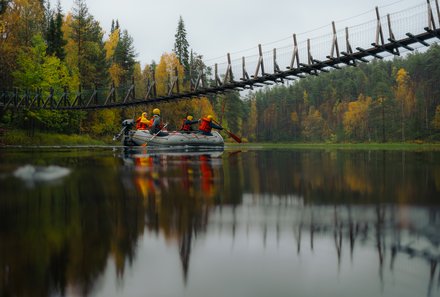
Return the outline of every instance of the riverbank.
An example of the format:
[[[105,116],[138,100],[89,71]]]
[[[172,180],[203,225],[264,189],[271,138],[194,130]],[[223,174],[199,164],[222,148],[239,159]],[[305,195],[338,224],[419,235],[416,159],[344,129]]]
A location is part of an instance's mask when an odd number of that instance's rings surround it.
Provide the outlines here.
[[[87,134],[82,135],[74,134],[68,135],[64,134],[48,133],[37,132],[33,135],[29,135],[26,131],[20,130],[3,130],[0,136],[0,145],[9,145],[32,146],[39,146],[78,145],[106,145],[111,144],[111,137],[107,142],[107,139],[99,139],[93,138]]]
[[[41,146],[57,146],[64,145],[69,146],[82,145],[80,146],[88,145],[92,146],[97,145],[118,145],[120,142],[114,142],[111,136],[93,137],[87,134],[80,135],[76,134],[69,135],[63,134],[37,132],[31,136],[26,131],[14,129],[15,130],[0,130],[0,145]],[[440,143],[428,143],[417,141],[402,143],[284,143],[244,143],[226,142],[224,146],[236,148],[259,148],[286,149],[305,149],[309,150],[316,149],[326,149],[381,150],[409,150],[413,151],[424,150],[431,150],[440,151]]]
[[[324,149],[335,149],[358,150],[407,150],[414,151],[425,150],[440,151],[440,143],[404,142],[406,143],[247,143],[243,144],[233,143],[229,143],[225,144],[229,147],[240,148],[257,148],[288,149],[308,149],[306,150],[317,149],[321,150]]]

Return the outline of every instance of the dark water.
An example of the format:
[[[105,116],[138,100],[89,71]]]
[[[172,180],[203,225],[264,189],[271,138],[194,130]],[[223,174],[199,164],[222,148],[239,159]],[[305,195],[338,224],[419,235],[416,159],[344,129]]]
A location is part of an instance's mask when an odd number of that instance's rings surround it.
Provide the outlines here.
[[[48,148],[44,149],[0,149],[0,296],[235,296],[440,296],[440,152],[431,152],[304,150],[227,149],[215,152],[149,151],[145,149],[130,151],[119,148]]]

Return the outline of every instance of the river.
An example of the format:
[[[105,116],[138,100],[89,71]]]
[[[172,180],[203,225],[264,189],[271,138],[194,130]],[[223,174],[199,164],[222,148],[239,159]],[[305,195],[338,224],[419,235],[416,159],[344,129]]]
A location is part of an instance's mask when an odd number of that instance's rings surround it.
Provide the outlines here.
[[[156,150],[148,148],[94,147],[0,148],[0,296],[189,296],[193,297],[324,296],[440,296],[440,152],[431,151],[337,150],[268,149],[261,147],[244,146],[215,151]]]

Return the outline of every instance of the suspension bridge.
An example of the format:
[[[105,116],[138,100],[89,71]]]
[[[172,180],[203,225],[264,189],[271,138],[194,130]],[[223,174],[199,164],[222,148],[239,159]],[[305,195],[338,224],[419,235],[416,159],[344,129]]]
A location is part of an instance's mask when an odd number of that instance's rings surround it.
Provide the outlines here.
[[[378,7],[375,8],[375,18],[362,24],[337,30],[335,22],[332,22],[330,33],[322,36],[298,42],[297,34],[293,34],[290,45],[263,51],[262,45],[258,45],[258,54],[233,60],[230,53],[226,55],[227,62],[199,68],[197,76],[190,74],[188,81],[184,83],[178,75],[177,70],[164,81],[157,80],[153,69],[151,75],[145,82],[143,94],[136,87],[134,79],[128,87],[116,87],[113,82],[109,88],[103,89],[82,90],[81,85],[76,92],[70,92],[66,86],[61,90],[56,90],[52,87],[47,90],[21,90],[17,88],[0,91],[0,109],[39,109],[78,110],[108,108],[118,108],[188,99],[234,91],[240,91],[275,84],[328,72],[332,69],[340,69],[345,66],[356,66],[360,63],[367,63],[375,59],[381,59],[391,56],[399,56],[405,52],[413,51],[420,47],[428,47],[440,38],[440,17],[439,0],[426,0],[426,2],[382,17]],[[160,94],[156,89],[159,84],[166,86],[166,90]],[[247,71],[254,68],[252,72]]]

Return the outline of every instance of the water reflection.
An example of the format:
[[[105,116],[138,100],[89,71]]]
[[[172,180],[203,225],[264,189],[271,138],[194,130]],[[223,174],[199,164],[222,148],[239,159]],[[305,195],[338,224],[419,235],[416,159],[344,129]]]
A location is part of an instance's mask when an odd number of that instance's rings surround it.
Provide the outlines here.
[[[439,155],[433,153],[419,154],[380,152],[313,152],[256,150],[242,151],[157,151],[142,148],[138,149],[93,150],[87,153],[77,150],[47,151],[0,151],[0,283],[0,296],[144,296],[147,289],[152,295],[175,296],[288,296],[294,292],[300,296],[324,296],[358,295],[361,291],[368,296],[437,296],[440,292],[440,234],[439,186],[440,168]],[[23,164],[61,166],[70,170],[70,175],[57,184],[39,183],[32,188],[22,187],[22,182],[11,174]],[[157,278],[166,268],[167,282],[158,282]],[[404,291],[404,283],[411,283],[411,290]]]

